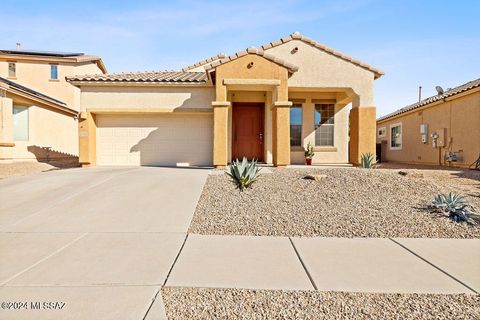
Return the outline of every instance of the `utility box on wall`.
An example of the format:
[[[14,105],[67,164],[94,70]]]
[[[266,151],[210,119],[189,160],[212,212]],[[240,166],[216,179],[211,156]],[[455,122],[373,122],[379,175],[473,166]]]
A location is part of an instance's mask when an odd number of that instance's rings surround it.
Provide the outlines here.
[[[436,131],[438,135],[437,142],[437,147],[445,147],[445,128],[440,128],[435,130]]]
[[[421,124],[420,126],[421,142],[425,144],[428,143],[428,124]]]

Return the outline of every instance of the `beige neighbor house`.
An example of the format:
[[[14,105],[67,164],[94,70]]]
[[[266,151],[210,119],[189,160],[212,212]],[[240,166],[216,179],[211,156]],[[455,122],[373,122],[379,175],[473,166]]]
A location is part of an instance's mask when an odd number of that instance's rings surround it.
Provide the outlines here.
[[[77,74],[106,73],[105,67],[99,57],[77,53],[46,52],[19,50],[0,50],[0,162],[25,161],[43,161],[54,162],[59,164],[67,162],[78,162],[78,117],[80,101],[80,90],[66,82],[65,77]]]
[[[433,165],[447,165],[463,167],[468,167],[480,157],[480,79],[478,79],[445,91],[440,88],[438,95],[425,99],[377,119],[377,143],[381,150],[381,160],[405,163]]]
[[[67,77],[68,81],[81,89],[81,111],[79,128],[80,144],[80,162],[91,165],[207,165],[224,166],[233,160],[244,156],[278,166],[304,163],[303,147],[310,143],[315,146],[314,163],[358,163],[361,152],[375,152],[375,107],[373,101],[374,80],[384,74],[379,70],[327,47],[298,33],[294,34],[264,45],[260,48],[250,48],[230,56],[218,55],[178,71],[142,72]]]

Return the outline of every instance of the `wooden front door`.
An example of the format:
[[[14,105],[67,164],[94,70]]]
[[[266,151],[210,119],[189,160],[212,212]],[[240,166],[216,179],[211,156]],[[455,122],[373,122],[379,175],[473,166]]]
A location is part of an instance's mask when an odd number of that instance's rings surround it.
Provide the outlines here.
[[[232,160],[245,158],[246,156],[248,160],[255,159],[263,162],[264,146],[264,103],[233,103],[232,119]]]

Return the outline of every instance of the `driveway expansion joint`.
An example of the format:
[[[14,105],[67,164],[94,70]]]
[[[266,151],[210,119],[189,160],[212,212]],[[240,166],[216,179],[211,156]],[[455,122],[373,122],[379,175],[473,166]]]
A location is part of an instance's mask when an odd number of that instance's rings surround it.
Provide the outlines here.
[[[314,280],[307,268],[296,247],[295,246],[293,240],[292,241],[291,237],[288,237],[289,240],[296,254],[296,255],[300,262],[310,281],[314,289],[314,290],[318,291],[318,288],[314,281]]]
[[[468,285],[464,282],[452,275],[436,265],[421,256],[415,252],[399,242],[392,238],[387,238],[418,258],[425,262],[436,269],[444,274],[462,285],[470,290],[475,294],[479,294],[480,293]]]
[[[82,234],[66,244],[53,252],[44,257],[28,267],[10,277],[1,283],[0,282],[0,286],[4,286],[17,277],[28,271],[45,261],[61,252],[67,248],[71,245],[88,235],[88,232],[84,233],[82,233]]]
[[[142,318],[142,320],[148,319],[147,318],[148,314],[150,311],[157,298],[160,293],[160,289],[157,289],[144,315]]]
[[[181,246],[178,253],[177,254],[164,281],[162,287],[164,287],[165,286],[172,271],[185,245],[189,235],[190,234],[186,233],[185,237]]]

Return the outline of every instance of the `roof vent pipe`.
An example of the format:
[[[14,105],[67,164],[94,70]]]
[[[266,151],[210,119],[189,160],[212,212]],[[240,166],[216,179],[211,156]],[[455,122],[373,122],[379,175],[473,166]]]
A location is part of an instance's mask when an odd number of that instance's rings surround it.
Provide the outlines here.
[[[422,90],[422,86],[419,86],[418,93],[418,102],[422,101],[421,100]]]

